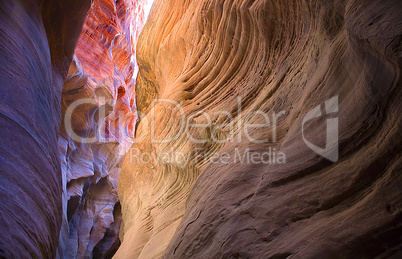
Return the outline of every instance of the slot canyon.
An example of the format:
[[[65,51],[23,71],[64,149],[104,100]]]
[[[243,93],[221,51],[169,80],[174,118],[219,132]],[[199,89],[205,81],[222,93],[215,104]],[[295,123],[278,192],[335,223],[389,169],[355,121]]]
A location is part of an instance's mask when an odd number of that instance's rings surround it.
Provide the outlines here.
[[[402,80],[402,0],[60,0],[0,0],[0,258],[11,258],[249,258],[402,258]]]

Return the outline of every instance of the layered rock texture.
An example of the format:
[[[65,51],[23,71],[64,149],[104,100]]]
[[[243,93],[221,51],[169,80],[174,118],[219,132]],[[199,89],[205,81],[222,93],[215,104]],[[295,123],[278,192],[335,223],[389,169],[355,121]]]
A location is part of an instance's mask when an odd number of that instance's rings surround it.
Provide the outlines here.
[[[75,56],[63,88],[62,99],[62,110],[63,120],[59,138],[59,145],[64,185],[64,212],[63,227],[60,235],[59,256],[66,258],[107,258],[114,254],[120,243],[118,234],[121,220],[121,213],[117,190],[117,182],[123,156],[131,145],[134,134],[134,126],[137,120],[134,87],[138,67],[136,61],[135,44],[145,21],[146,13],[144,7],[152,3],[146,0],[130,1],[94,0],[90,9],[75,51]]]
[[[60,101],[62,88],[85,17],[90,6],[90,0],[54,1],[9,0],[0,2],[0,119],[0,200],[0,258],[55,258],[62,215],[62,179],[57,144],[57,134],[59,129],[61,108]]]
[[[402,231],[402,199],[401,114],[402,110],[401,73],[402,2],[395,0],[282,1],[278,0],[156,0],[137,47],[139,67],[136,89],[138,109],[142,112],[136,134],[136,141],[124,161],[118,185],[123,218],[121,232],[122,243],[115,258],[275,258],[392,257],[401,257]],[[270,151],[270,161],[260,157]]]

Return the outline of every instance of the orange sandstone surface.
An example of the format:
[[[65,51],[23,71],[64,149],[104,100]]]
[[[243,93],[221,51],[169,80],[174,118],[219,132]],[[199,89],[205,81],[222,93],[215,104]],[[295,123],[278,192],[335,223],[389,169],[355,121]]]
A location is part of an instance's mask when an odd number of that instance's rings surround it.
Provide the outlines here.
[[[402,233],[401,117],[401,65],[402,1],[382,1],[341,0],[337,1],[215,0],[156,0],[137,45],[139,68],[136,87],[137,105],[142,114],[137,129],[135,143],[126,157],[119,177],[118,192],[122,207],[121,245],[115,258],[324,258],[385,257],[401,255]],[[277,156],[269,161],[268,152]]]

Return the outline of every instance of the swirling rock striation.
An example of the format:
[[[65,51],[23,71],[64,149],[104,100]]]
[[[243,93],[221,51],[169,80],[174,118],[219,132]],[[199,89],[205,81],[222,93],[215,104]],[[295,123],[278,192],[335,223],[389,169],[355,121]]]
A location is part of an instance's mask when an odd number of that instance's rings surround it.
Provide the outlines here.
[[[143,113],[137,128],[136,140],[125,160],[119,179],[118,192],[122,208],[121,246],[115,258],[286,258],[290,256],[306,258],[329,257],[385,257],[401,255],[402,233],[401,118],[401,73],[402,5],[400,1],[322,0],[297,1],[255,0],[199,0],[156,0],[137,45],[139,69],[136,88],[138,109]],[[325,153],[333,162],[316,153],[311,147],[326,147],[327,134],[339,138],[331,147],[338,143],[339,155]],[[269,151],[284,156],[284,160],[273,159],[268,163],[254,160]],[[181,130],[182,123],[203,125]],[[216,162],[216,154],[231,158]],[[306,122],[307,115],[322,116]],[[264,114],[269,114],[269,126],[261,127],[268,121]],[[243,157],[251,152],[254,161]],[[173,100],[153,102],[155,98]],[[165,159],[166,154],[174,158]]]

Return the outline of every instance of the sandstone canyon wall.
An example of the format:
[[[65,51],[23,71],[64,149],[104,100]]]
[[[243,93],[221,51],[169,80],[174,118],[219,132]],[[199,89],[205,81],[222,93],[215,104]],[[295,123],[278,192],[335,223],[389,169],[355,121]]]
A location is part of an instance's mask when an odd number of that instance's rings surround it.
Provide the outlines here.
[[[1,221],[0,256],[6,258],[55,258],[62,215],[62,184],[60,164],[57,145],[57,134],[59,129],[61,109],[60,100],[62,88],[85,17],[90,6],[90,0],[49,1],[23,0],[0,1],[0,76],[1,80],[0,103],[0,190],[0,215]]]
[[[380,257],[401,256],[402,233],[401,118],[401,74],[402,2],[397,0],[339,0],[335,1],[315,0],[298,1],[264,0],[156,0],[138,43],[139,72],[136,85],[137,107],[142,112],[136,134],[136,140],[124,161],[118,184],[118,192],[122,208],[121,246],[115,258],[288,258]],[[257,160],[269,150],[282,157],[266,163]],[[237,152],[243,157],[245,153],[252,154],[254,161],[236,160]],[[331,152],[322,152],[328,143]],[[325,142],[336,135],[336,141]],[[154,103],[154,98],[165,99]],[[183,131],[182,124],[189,126]]]
[[[17,1],[1,1],[1,38],[1,124],[5,130],[1,134],[1,211],[2,223],[1,256],[52,258],[56,255],[58,258],[111,257],[119,244],[118,232],[120,227],[121,213],[116,190],[118,176],[123,156],[131,145],[136,117],[134,86],[137,73],[135,46],[152,2],[147,0],[114,1],[110,0],[48,1],[21,0]],[[76,104],[75,110],[69,109]]]

